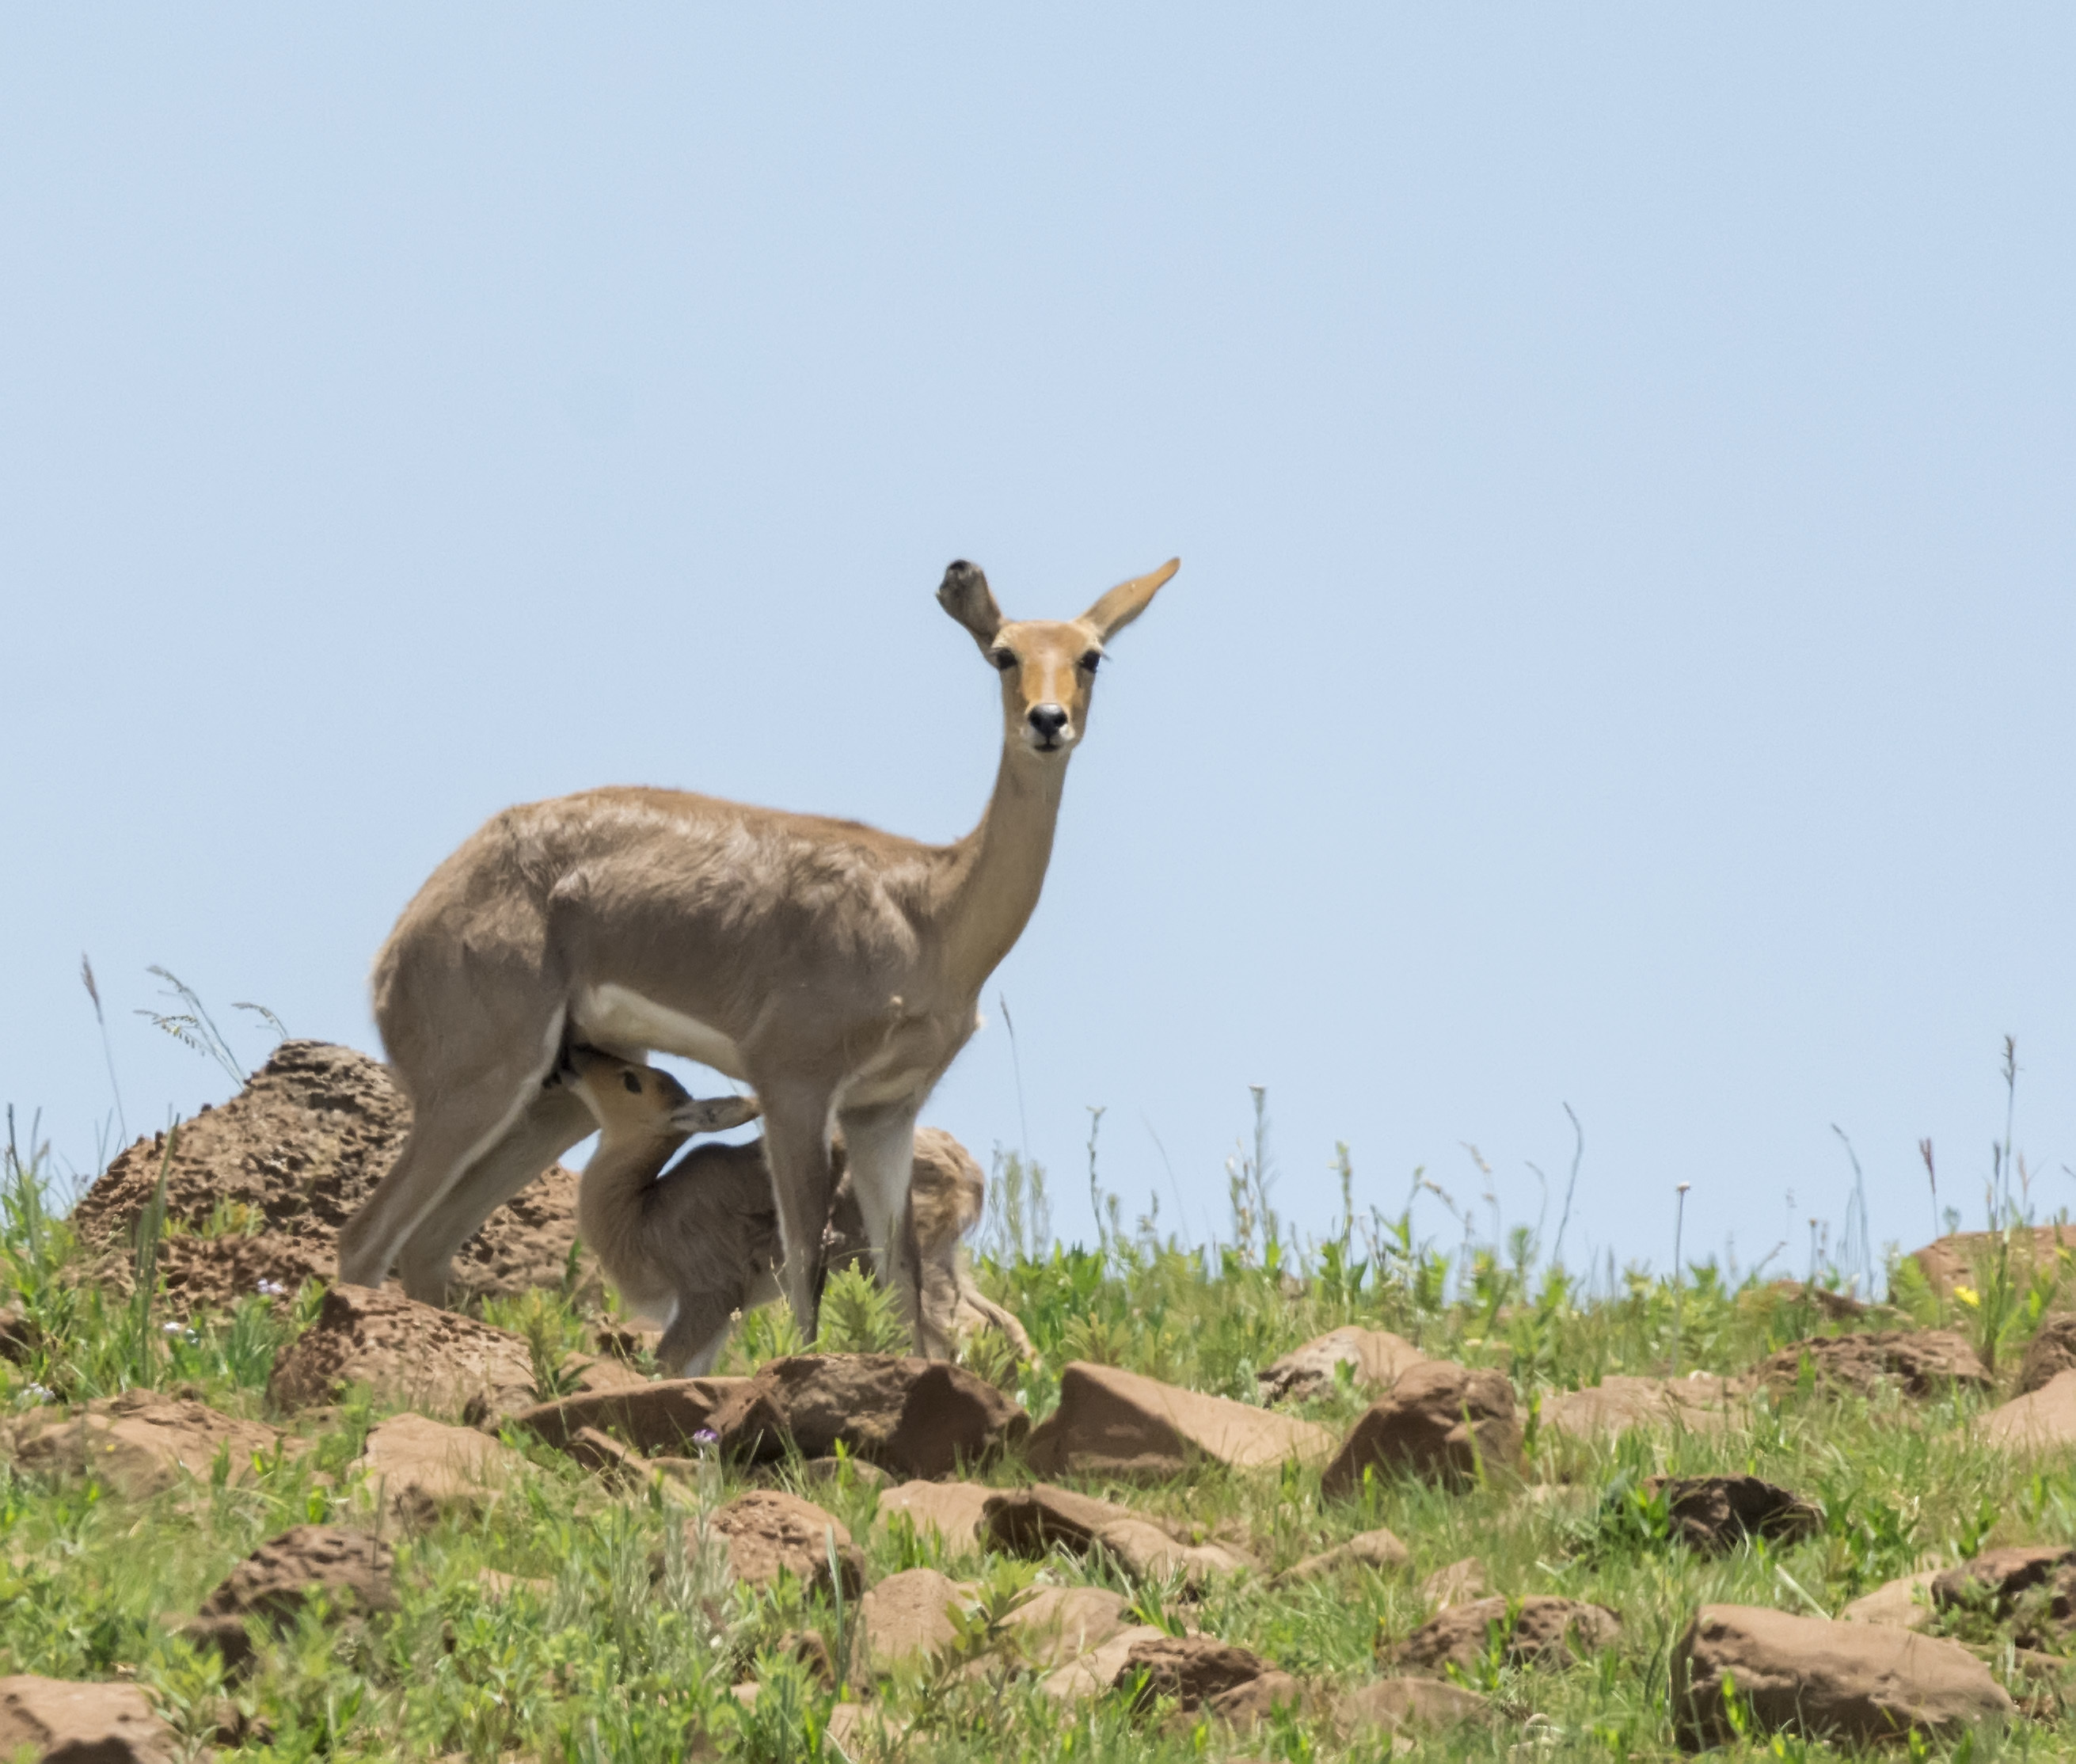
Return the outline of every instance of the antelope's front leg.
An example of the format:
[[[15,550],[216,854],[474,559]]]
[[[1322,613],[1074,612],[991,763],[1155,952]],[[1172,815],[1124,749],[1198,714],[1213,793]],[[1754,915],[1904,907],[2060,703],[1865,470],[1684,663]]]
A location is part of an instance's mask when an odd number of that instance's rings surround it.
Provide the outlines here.
[[[778,1090],[759,1085],[765,1115],[765,1151],[770,1173],[783,1258],[781,1285],[805,1343],[811,1347],[817,1335],[822,1239],[834,1185],[829,1144],[831,1095],[822,1090]]]
[[[844,1112],[841,1118],[853,1186],[881,1280],[900,1295],[916,1351],[943,1358],[945,1347],[926,1339],[911,1234],[903,1228],[912,1176],[917,1105],[901,1102]]]

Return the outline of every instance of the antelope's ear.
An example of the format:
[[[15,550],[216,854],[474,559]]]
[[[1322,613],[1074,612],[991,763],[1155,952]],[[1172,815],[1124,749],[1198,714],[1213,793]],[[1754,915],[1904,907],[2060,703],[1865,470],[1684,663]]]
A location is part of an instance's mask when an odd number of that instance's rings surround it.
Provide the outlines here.
[[[945,612],[969,631],[984,653],[988,651],[1005,621],[980,567],[963,560],[956,560],[949,565],[936,596]]]
[[[1103,595],[1084,615],[1082,622],[1094,628],[1099,641],[1106,641],[1140,615],[1158,590],[1180,569],[1180,559],[1174,558],[1148,575],[1123,583]]]
[[[702,1100],[687,1098],[674,1110],[670,1119],[674,1127],[687,1133],[700,1134],[727,1131],[754,1119],[762,1113],[761,1104],[754,1095]]]

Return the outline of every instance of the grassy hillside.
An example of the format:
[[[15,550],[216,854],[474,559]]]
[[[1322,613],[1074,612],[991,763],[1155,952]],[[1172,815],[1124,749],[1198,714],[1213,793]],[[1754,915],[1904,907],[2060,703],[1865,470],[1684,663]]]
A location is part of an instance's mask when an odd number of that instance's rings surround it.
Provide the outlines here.
[[[1566,1673],[1487,1666],[1469,1675],[1504,1718],[1419,1743],[1423,1757],[1643,1759],[1674,1755],[1666,1689],[1668,1647],[1696,1604],[1719,1600],[1826,1614],[1888,1579],[2004,1542],[2076,1540],[2076,1468],[2020,1463],[1970,1438],[1978,1398],[1833,1400],[1808,1388],[1758,1403],[1725,1435],[1631,1433],[1603,1447],[1538,1434],[1539,1398],[1616,1372],[1739,1372],[1787,1343],[1846,1326],[1817,1293],[1691,1272],[1678,1287],[1637,1272],[1588,1296],[1522,1240],[1455,1266],[1399,1221],[1376,1218],[1298,1251],[1238,1184],[1233,1243],[1199,1254],[1107,1219],[1097,1248],[1036,1248],[1028,1186],[1013,1172],[979,1265],[983,1285],[1025,1320],[1042,1363],[1019,1369],[984,1339],[973,1361],[1042,1417],[1068,1360],[1096,1360],[1252,1402],[1259,1368],[1316,1334],[1349,1322],[1396,1330],[1431,1354],[1505,1370],[1528,1416],[1534,1480],[1450,1492],[1387,1480],[1352,1501],[1322,1500],[1316,1470],[1250,1478],[1209,1470],[1164,1487],[1093,1488],[1198,1534],[1235,1541],[1273,1570],[1379,1525],[1410,1546],[1414,1567],[1276,1588],[1264,1574],[1219,1582],[1194,1604],[1174,1585],[1126,1584],[1098,1562],[945,1562],[999,1612],[1036,1579],[1116,1586],[1156,1625],[1194,1625],[1252,1649],[1304,1680],[1351,1686],[1377,1675],[1376,1649],[1424,1621],[1422,1576],[1475,1555],[1500,1593],[1558,1592],[1611,1606],[1625,1625],[1617,1649]],[[753,1595],[672,1543],[685,1516],[745,1486],[728,1465],[621,1492],[520,1435],[529,1465],[489,1513],[399,1539],[401,1612],[343,1624],[313,1611],[241,1681],[171,1631],[235,1563],[263,1540],[305,1520],[374,1523],[375,1492],[343,1473],[378,1413],[363,1394],[303,1423],[313,1449],[217,1472],[135,1503],[87,1480],[51,1482],[0,1468],[0,1671],[136,1680],[195,1748],[255,1758],[810,1759],[833,1694],[778,1649],[790,1632],[819,1630],[841,1658],[853,1614],[791,1589]],[[89,1278],[68,1228],[46,1212],[34,1160],[10,1161],[0,1248],[21,1357],[0,1363],[0,1401],[17,1427],[47,1409],[145,1385],[191,1393],[228,1413],[261,1417],[272,1357],[313,1312],[314,1296],[246,1297],[227,1314],[168,1317],[144,1283],[132,1296]],[[898,1675],[878,1695],[902,1760],[1387,1757],[1390,1740],[1362,1741],[1343,1754],[1321,1725],[1292,1716],[1248,1736],[1165,1709],[1131,1713],[1122,1696],[1062,1708],[993,1650],[982,1622],[955,1657]],[[1823,1504],[1821,1534],[1778,1551],[1762,1543],[1713,1561],[1680,1550],[1638,1483],[1653,1471],[1754,1471]],[[1915,1320],[1964,1328],[2007,1372],[2050,1295],[2051,1276],[2022,1292],[1991,1263],[1951,1314],[1905,1271],[1891,1297]],[[1974,1758],[2076,1756],[2076,1726],[1985,1618],[1945,1620],[1995,1657],[2032,1718],[1951,1753]],[[797,1466],[778,1474],[844,1518],[867,1553],[870,1579],[940,1557],[932,1539],[868,1529],[876,1492],[862,1476],[803,1486]],[[544,1389],[597,1323],[548,1291],[492,1305],[488,1318],[528,1337]],[[885,1297],[860,1280],[832,1285],[821,1346],[841,1351],[898,1344]],[[783,1310],[746,1318],[725,1372],[800,1347]],[[1343,1430],[1366,1401],[1344,1385],[1300,1411]],[[1832,1756],[1786,1738],[1750,1745],[1751,1757]],[[746,1679],[763,1685],[754,1710],[730,1694]],[[982,1473],[1006,1484],[1026,1475],[1014,1460]]]

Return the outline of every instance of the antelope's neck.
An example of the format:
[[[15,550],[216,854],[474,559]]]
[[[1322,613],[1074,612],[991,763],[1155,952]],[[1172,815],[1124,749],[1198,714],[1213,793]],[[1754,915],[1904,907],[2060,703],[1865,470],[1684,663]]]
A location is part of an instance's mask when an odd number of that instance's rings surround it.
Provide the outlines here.
[[[1064,782],[1065,764],[1038,766],[1006,744],[993,795],[978,827],[953,849],[953,858],[945,908],[945,972],[948,983],[965,994],[977,995],[990,974],[1013,947],[1037,905],[1049,860]]]

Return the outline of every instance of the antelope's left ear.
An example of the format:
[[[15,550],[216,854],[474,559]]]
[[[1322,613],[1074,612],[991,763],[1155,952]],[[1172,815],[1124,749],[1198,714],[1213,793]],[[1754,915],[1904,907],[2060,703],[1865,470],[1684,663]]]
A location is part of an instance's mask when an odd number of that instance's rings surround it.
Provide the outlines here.
[[[1105,641],[1139,617],[1157,591],[1179,570],[1181,560],[1174,558],[1148,575],[1124,583],[1105,593],[1084,615],[1082,621],[1094,628],[1100,641]]]

